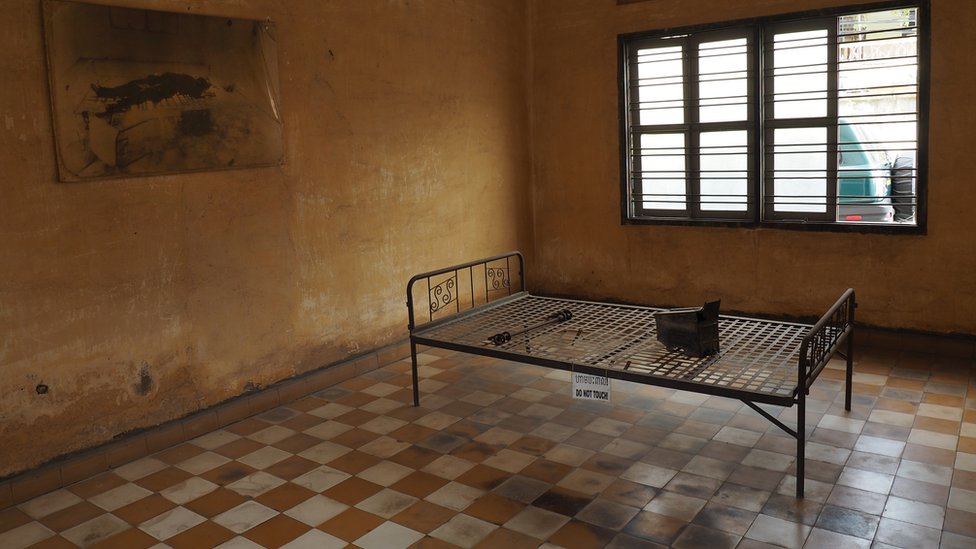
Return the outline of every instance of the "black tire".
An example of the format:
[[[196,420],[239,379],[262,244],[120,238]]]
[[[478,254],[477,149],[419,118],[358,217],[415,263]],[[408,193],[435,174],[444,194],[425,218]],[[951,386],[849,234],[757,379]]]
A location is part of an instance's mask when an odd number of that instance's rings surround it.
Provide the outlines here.
[[[891,183],[891,202],[894,209],[894,221],[909,221],[913,219],[915,214],[915,208],[914,159],[907,155],[900,155],[895,158],[890,171]]]

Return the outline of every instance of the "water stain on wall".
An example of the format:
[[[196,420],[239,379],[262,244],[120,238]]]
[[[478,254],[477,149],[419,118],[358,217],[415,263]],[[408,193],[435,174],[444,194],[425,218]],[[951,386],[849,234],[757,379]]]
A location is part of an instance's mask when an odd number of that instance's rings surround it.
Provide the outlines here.
[[[146,396],[151,393],[155,386],[155,382],[151,374],[150,366],[147,362],[143,362],[138,373],[138,381],[134,386],[136,393],[142,396]]]

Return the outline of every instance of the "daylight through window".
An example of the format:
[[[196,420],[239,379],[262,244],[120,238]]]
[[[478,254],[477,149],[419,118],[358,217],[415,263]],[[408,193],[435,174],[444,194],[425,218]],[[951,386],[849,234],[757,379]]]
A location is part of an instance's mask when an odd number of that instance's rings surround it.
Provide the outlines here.
[[[923,128],[920,106],[925,89],[920,70],[922,5],[914,5],[826,16],[780,18],[692,30],[621,36],[624,179],[624,217],[626,222],[718,222],[904,228],[917,227],[924,214],[924,180],[921,176]]]

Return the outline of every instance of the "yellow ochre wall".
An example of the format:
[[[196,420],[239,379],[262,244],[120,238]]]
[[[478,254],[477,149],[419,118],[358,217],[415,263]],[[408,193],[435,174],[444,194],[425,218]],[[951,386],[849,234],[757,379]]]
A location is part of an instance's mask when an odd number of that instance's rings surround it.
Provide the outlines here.
[[[275,21],[277,29],[285,155],[284,166],[66,184],[57,181],[40,0],[3,0],[0,11],[0,338],[0,479],[61,455],[102,443],[119,434],[177,418],[257,388],[406,338],[405,282],[412,274],[474,257],[530,246],[526,6],[522,1],[240,0],[112,0],[113,5]],[[47,395],[36,394],[37,384],[50,386]]]
[[[854,4],[849,1],[809,0],[649,0],[619,6],[612,0],[537,0],[532,9],[532,141],[534,236],[535,257],[529,272],[531,284],[552,293],[665,305],[694,305],[711,298],[722,298],[722,309],[785,315],[814,315],[826,308],[849,286],[858,292],[858,320],[875,326],[943,333],[976,334],[976,179],[973,160],[976,137],[976,65],[970,60],[976,39],[976,2],[969,0],[932,0],[932,30],[928,234],[911,236],[680,226],[623,226],[620,221],[617,61],[617,34],[653,29],[669,28]]]

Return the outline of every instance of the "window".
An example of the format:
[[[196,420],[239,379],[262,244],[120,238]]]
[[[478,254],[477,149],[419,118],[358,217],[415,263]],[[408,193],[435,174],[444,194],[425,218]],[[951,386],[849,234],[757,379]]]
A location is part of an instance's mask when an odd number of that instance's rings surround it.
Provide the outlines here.
[[[902,231],[920,227],[924,216],[924,123],[922,109],[927,90],[921,66],[927,3],[893,4],[880,8],[754,20],[723,25],[621,36],[622,214],[627,223],[660,222],[784,225]]]

